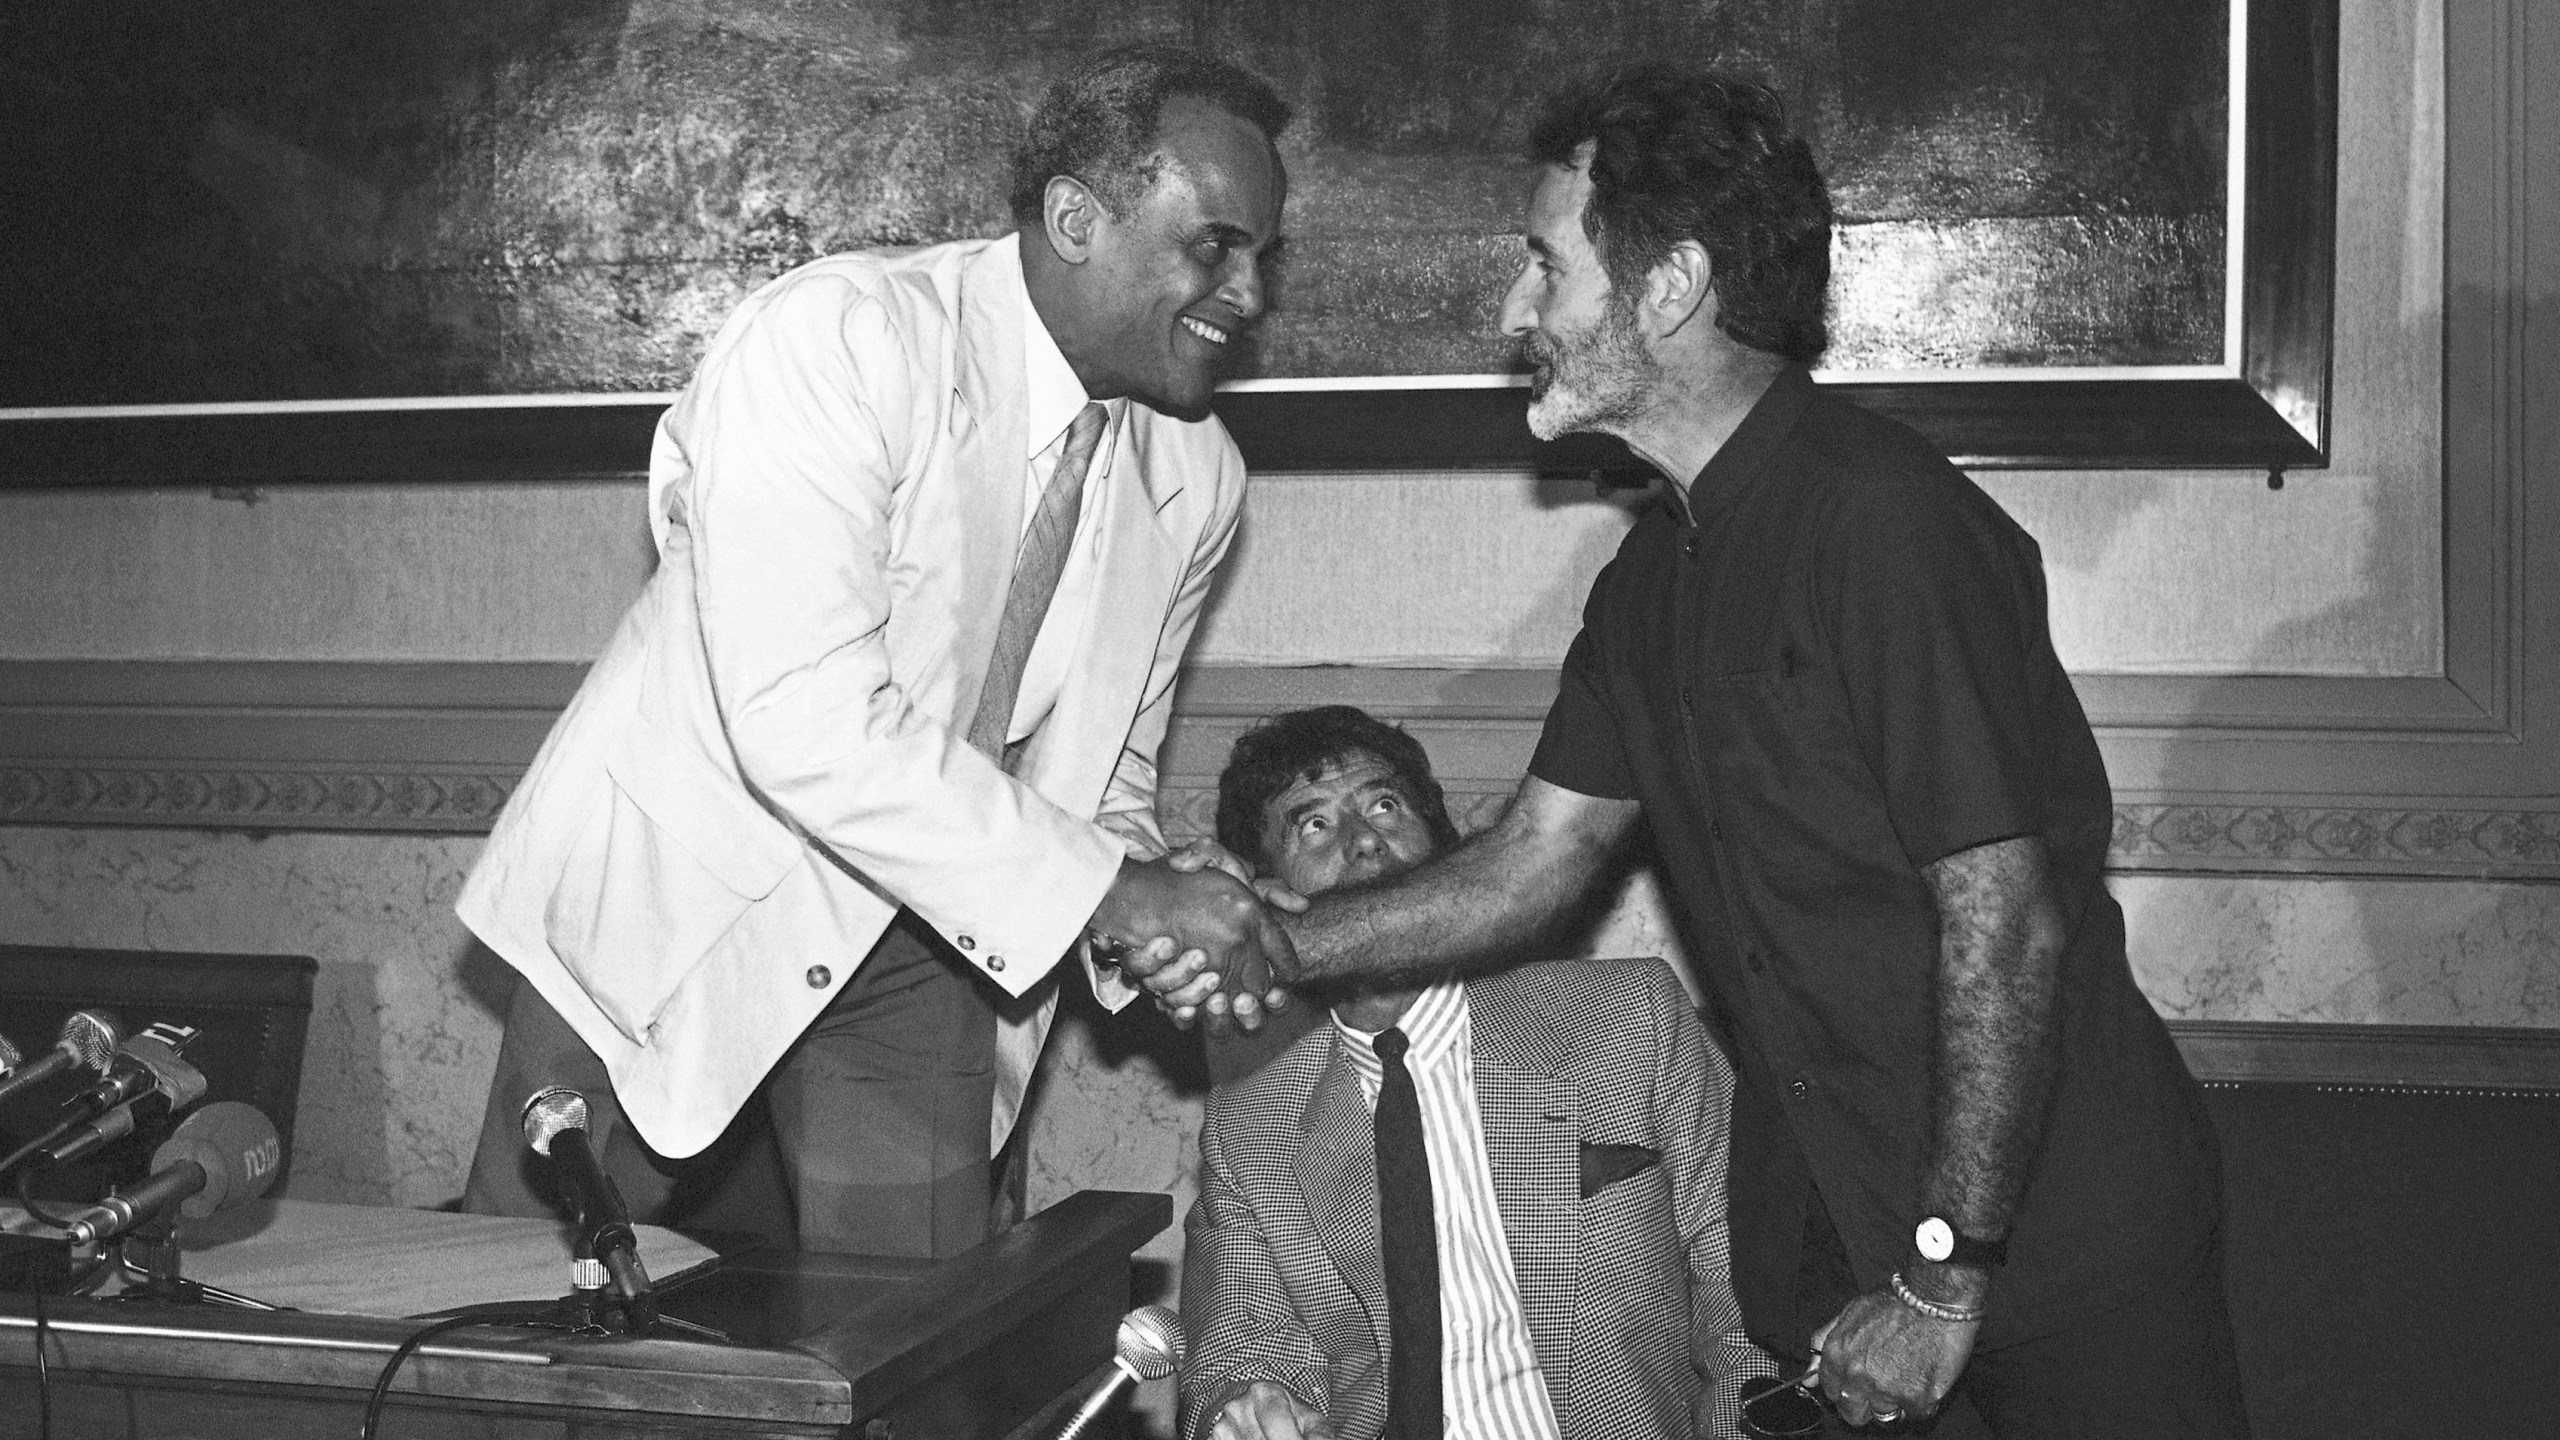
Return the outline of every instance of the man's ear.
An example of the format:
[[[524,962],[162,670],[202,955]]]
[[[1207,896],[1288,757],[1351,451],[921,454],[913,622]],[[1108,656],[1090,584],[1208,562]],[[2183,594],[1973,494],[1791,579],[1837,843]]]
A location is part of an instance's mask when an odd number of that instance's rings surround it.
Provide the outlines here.
[[[1702,315],[1712,318],[1712,263],[1703,246],[1693,240],[1683,240],[1648,273],[1645,306],[1650,329],[1657,338],[1668,338]]]
[[[1041,212],[1044,234],[1052,251],[1065,263],[1079,266],[1092,256],[1096,230],[1108,216],[1099,198],[1079,178],[1063,175],[1051,178],[1045,187]]]

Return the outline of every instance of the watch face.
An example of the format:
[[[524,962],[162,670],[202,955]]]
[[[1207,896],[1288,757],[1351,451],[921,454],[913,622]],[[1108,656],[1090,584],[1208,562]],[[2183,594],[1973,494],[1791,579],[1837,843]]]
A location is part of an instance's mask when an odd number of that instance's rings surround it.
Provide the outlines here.
[[[1944,1262],[1951,1256],[1954,1250],[1955,1234],[1950,1224],[1941,1217],[1931,1216],[1920,1222],[1915,1231],[1915,1245],[1923,1258],[1933,1262]]]

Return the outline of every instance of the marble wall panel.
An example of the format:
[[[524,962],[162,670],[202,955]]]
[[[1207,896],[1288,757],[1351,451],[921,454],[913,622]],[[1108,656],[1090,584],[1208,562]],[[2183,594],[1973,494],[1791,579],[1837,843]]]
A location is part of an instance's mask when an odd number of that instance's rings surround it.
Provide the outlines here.
[[[300,954],[319,960],[315,1003],[307,1037],[288,1188],[297,1198],[420,1207],[442,1204],[460,1193],[497,1049],[497,1005],[509,991],[501,964],[476,946],[450,910],[478,838],[300,834],[254,835],[170,830],[0,828],[0,942],[143,950]]]

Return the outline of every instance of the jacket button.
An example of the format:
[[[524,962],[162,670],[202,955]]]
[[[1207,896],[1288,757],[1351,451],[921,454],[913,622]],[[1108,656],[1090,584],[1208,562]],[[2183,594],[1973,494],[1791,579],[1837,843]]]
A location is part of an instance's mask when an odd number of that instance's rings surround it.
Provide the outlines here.
[[[1809,1095],[1809,1086],[1804,1080],[1798,1080],[1791,1083],[1788,1088],[1790,1093],[1794,1098],[1803,1099]]]
[[[966,934],[960,934],[955,937],[955,942],[958,948],[963,951],[972,951],[975,947],[975,941],[973,936]]]
[[[830,984],[832,976],[829,968],[823,965],[813,965],[806,970],[805,981],[811,989],[824,989]]]
[[[1684,538],[1682,545],[1683,555],[1693,560],[1698,557],[1700,550],[1700,541],[1695,535]]]
[[[1708,827],[1711,838],[1720,842],[1724,839],[1724,831],[1719,820],[1711,820]]]
[[[1766,972],[1766,960],[1763,952],[1755,949],[1746,954],[1746,963],[1749,969],[1755,973]]]
[[[1002,972],[1005,968],[1005,959],[999,955],[990,955],[986,961],[987,968],[993,972]]]

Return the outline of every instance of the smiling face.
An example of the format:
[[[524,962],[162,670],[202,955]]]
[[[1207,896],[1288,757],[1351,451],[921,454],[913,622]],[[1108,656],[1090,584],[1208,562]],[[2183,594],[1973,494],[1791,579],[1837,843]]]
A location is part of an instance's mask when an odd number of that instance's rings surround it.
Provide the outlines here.
[[[1542,441],[1575,432],[1622,433],[1656,379],[1658,368],[1636,335],[1634,296],[1617,296],[1600,256],[1583,227],[1584,208],[1591,193],[1587,144],[1570,166],[1541,166],[1523,234],[1526,255],[1500,309],[1502,333],[1520,339],[1533,369],[1529,426]]]
[[[1152,184],[1120,214],[1097,213],[1084,262],[1075,267],[1078,321],[1059,336],[1062,349],[1093,397],[1133,395],[1175,412],[1198,412],[1210,399],[1218,369],[1266,306],[1260,262],[1276,236],[1287,183],[1278,155],[1268,139],[1248,121],[1197,99],[1178,97],[1166,103],[1156,133],[1162,163]]]
[[[1427,859],[1436,850],[1436,840],[1403,781],[1386,762],[1362,750],[1320,767],[1312,778],[1301,778],[1265,805],[1261,848],[1269,871],[1301,895],[1314,896],[1340,887],[1370,884],[1400,874]]]

